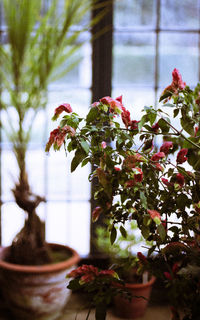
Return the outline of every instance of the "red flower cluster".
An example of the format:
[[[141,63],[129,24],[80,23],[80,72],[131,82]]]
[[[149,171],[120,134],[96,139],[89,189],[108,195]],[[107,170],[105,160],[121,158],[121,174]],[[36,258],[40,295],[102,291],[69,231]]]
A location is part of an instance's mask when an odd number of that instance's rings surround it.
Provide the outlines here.
[[[170,280],[171,282],[176,275],[179,270],[179,266],[178,263],[174,263],[172,267],[172,273],[168,272],[167,271],[163,273],[166,279]]]
[[[107,277],[118,278],[118,276],[114,270],[103,270],[99,271],[97,267],[95,267],[92,265],[83,265],[71,271],[67,276],[69,278],[75,278],[80,277],[80,284],[84,284],[90,282],[91,282],[96,279],[94,278],[105,276]]]
[[[165,88],[161,96],[165,94],[167,92],[171,92],[173,94],[177,95],[179,90],[183,90],[185,88],[186,84],[187,83],[183,82],[181,75],[177,69],[175,68],[172,73],[172,77],[173,79],[171,84]]]
[[[156,122],[153,126],[152,124],[152,128],[153,132],[157,133],[160,127],[159,126],[158,122]]]
[[[167,141],[165,142],[164,142],[160,148],[160,152],[163,152],[166,156],[169,152],[169,150],[173,148],[173,143],[171,141]]]
[[[53,130],[50,134],[49,140],[46,145],[45,151],[48,153],[52,145],[54,145],[58,148],[60,148],[64,141],[67,134],[68,133],[72,136],[76,135],[75,134],[75,129],[69,126],[65,126],[62,128],[58,127],[58,128]]]
[[[72,109],[70,105],[71,104],[65,103],[61,105],[55,109],[55,112],[53,118],[52,116],[52,120],[56,120],[63,111],[68,112],[66,113],[71,113],[72,111]]]
[[[146,162],[146,160],[143,156],[138,153],[134,153],[136,154],[129,155],[125,158],[123,162],[123,166],[128,169],[130,169],[135,168],[136,164],[140,162]]]
[[[157,152],[159,153],[155,153],[151,158],[151,160],[156,162],[165,157],[165,153],[163,152]]]
[[[97,221],[99,217],[102,212],[102,208],[98,206],[92,211],[92,221],[95,222]]]
[[[141,169],[139,168],[133,168],[133,179],[131,179],[127,181],[126,180],[125,187],[130,188],[128,187],[132,187],[136,184],[142,182],[143,178],[143,173]]]
[[[188,150],[189,149],[184,148],[180,150],[177,155],[177,160],[176,158],[177,163],[181,164],[185,162],[186,160],[187,162],[187,157],[186,157]]]
[[[124,108],[126,107],[122,107],[122,111],[121,116],[122,120],[124,123],[127,129],[130,128],[132,130],[136,130],[138,129],[138,125],[139,121],[135,120],[131,120],[130,116],[130,112],[129,111]]]
[[[156,210],[152,210],[148,209],[147,211],[150,216],[155,222],[160,223],[161,219],[160,213]]]
[[[100,101],[101,103],[106,105],[110,107],[110,112],[116,114],[118,114],[122,112],[123,105],[122,102],[122,96],[115,98],[117,99],[113,99],[109,96],[107,96],[100,99]]]

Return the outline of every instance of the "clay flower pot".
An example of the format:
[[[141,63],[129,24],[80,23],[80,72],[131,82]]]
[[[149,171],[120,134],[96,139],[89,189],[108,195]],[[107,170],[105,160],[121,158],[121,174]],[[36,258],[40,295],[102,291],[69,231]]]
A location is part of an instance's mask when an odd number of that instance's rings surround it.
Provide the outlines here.
[[[57,318],[65,305],[70,294],[70,291],[66,288],[68,283],[68,279],[66,279],[66,274],[76,265],[80,258],[76,251],[66,246],[55,244],[50,244],[50,247],[55,251],[65,250],[71,255],[68,259],[61,262],[39,266],[31,266],[19,265],[6,262],[4,258],[10,247],[0,248],[0,282],[3,296],[6,304],[9,310],[15,317],[15,319],[30,320],[53,320]]]
[[[152,286],[155,281],[155,277],[152,277],[148,282],[144,284],[142,283],[136,283],[138,284],[131,283],[127,283],[126,282],[125,287],[120,287],[127,289],[127,291],[131,293],[132,297],[131,301],[127,299],[120,295],[115,296],[114,299],[114,312],[115,312],[117,316],[124,318],[130,319],[134,319],[143,316],[146,310],[150,296],[152,288]]]

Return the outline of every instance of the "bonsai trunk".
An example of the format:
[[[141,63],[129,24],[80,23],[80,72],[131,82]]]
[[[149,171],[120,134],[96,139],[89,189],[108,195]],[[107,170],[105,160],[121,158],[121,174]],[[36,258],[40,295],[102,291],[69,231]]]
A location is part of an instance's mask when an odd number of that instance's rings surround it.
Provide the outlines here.
[[[13,263],[19,264],[30,265],[39,265],[52,262],[49,253],[49,249],[45,241],[45,228],[44,224],[36,214],[36,208],[41,201],[45,201],[45,199],[33,193],[30,188],[28,181],[28,177],[25,168],[25,153],[22,152],[20,161],[19,160],[20,153],[18,149],[18,165],[20,163],[20,171],[19,182],[15,184],[15,188],[12,190],[16,201],[17,205],[27,213],[27,217],[23,228],[16,236],[13,241],[11,246],[10,255],[7,260]]]

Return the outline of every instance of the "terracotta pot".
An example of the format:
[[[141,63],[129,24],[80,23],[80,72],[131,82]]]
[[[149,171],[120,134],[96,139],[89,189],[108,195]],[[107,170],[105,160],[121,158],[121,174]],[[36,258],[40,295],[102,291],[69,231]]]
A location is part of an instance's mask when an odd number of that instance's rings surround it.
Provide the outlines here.
[[[50,244],[51,248],[56,251],[61,250],[65,250],[71,253],[71,257],[64,261],[56,263],[39,266],[31,266],[19,265],[6,262],[3,260],[7,251],[9,250],[9,247],[5,248],[0,248],[0,280],[2,293],[8,308],[10,312],[14,315],[16,320],[54,320],[59,316],[69,297],[71,291],[66,288],[69,280],[66,278],[66,274],[76,265],[80,258],[76,251],[68,247],[57,244]]]
[[[147,283],[143,284],[125,283],[125,287],[121,287],[126,289],[132,294],[132,298],[131,301],[125,298],[120,295],[117,295],[114,299],[114,312],[115,312],[117,316],[124,318],[133,319],[143,316],[146,310],[150,296],[152,288],[152,286],[155,281],[155,277],[152,277]]]

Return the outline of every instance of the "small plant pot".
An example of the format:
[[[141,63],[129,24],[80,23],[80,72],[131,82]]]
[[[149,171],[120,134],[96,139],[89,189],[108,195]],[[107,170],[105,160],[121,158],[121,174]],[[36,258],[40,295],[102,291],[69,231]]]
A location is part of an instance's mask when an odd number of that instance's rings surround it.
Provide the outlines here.
[[[116,315],[123,318],[132,319],[138,318],[143,316],[146,310],[150,296],[153,284],[155,281],[155,277],[152,277],[146,284],[140,283],[142,284],[127,283],[123,286],[117,285],[118,286],[125,289],[129,292],[130,292],[132,296],[131,300],[125,298],[121,295],[118,295],[114,297],[114,311]]]
[[[67,260],[55,263],[38,266],[28,266],[9,263],[3,260],[9,248],[0,248],[0,281],[2,293],[7,307],[10,313],[18,320],[54,320],[60,315],[70,295],[70,291],[66,288],[68,283],[68,279],[66,279],[66,275],[78,262],[80,258],[76,251],[66,246],[55,244],[50,244],[51,249],[55,251],[67,250],[65,251],[71,254]]]

